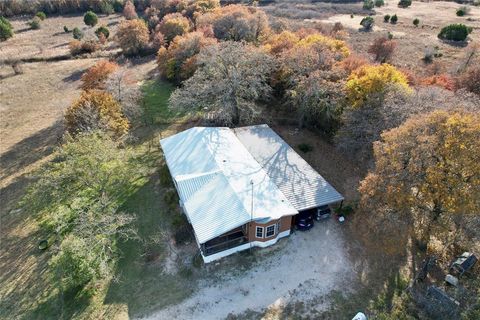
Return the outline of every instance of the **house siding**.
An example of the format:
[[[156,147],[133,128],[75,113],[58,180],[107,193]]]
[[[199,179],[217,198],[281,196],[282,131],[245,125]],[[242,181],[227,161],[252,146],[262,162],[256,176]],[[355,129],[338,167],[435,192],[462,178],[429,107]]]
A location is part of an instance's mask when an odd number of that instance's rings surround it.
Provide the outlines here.
[[[266,242],[276,238],[278,234],[283,233],[290,230],[291,226],[292,216],[285,216],[279,219],[272,220],[264,224],[253,222],[247,224],[248,228],[248,233],[247,238],[249,242],[257,241],[258,242]],[[280,223],[280,228],[276,232],[274,236],[269,237],[265,237],[266,227],[275,224],[277,224]],[[256,226],[264,228],[264,237],[260,238],[256,237]]]

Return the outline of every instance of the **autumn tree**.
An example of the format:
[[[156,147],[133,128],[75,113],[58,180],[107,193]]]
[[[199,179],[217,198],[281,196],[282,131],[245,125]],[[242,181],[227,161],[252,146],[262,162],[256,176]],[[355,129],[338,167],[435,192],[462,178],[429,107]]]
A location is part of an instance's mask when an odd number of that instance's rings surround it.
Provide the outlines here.
[[[295,87],[289,91],[289,95],[291,103],[298,116],[300,128],[307,125],[316,127],[328,134],[332,134],[338,124],[339,117],[341,113],[345,100],[344,87],[344,83],[337,81],[329,81],[327,76],[325,76],[323,71],[316,71],[307,76],[301,77]]]
[[[53,257],[50,264],[54,269],[63,288],[78,287],[111,276],[114,270],[115,263],[119,257],[117,246],[118,239],[132,238],[135,234],[130,225],[133,220],[132,216],[121,211],[120,208],[127,196],[135,190],[135,181],[139,176],[138,170],[130,161],[133,155],[130,150],[117,148],[117,144],[107,135],[95,133],[86,135],[78,135],[76,139],[68,138],[65,144],[61,146],[55,154],[55,158],[36,173],[35,181],[22,201],[22,207],[38,217],[42,227],[48,234],[55,235],[59,247],[53,247]]]
[[[196,69],[197,68],[196,57],[202,48],[216,43],[215,38],[207,38],[200,32],[192,32],[175,38],[168,48],[164,47],[160,48],[157,55],[157,63],[161,75],[167,79],[178,83],[192,76]]]
[[[382,95],[382,100],[374,97],[364,103],[361,108],[346,107],[343,112],[341,118],[342,125],[339,129],[334,140],[337,147],[346,154],[355,158],[359,163],[370,164],[373,156],[373,143],[379,140],[382,132],[399,126],[409,118],[437,110],[451,110],[455,108],[461,108],[471,112],[480,112],[480,100],[473,94],[457,92],[457,93],[433,86],[421,87],[411,92],[399,86],[394,85],[388,87]]]
[[[99,60],[95,65],[90,68],[82,75],[81,79],[82,83],[81,87],[83,90],[98,89],[104,89],[105,81],[108,79],[109,75],[116,71],[118,69],[118,65],[114,62],[106,60]]]
[[[198,57],[199,67],[193,76],[184,82],[182,87],[176,90],[171,96],[169,102],[170,107],[174,109],[182,109],[191,111],[198,110],[208,112],[207,116],[218,124],[229,125],[237,125],[241,123],[249,123],[260,113],[256,101],[268,99],[271,90],[268,81],[273,68],[273,62],[271,57],[260,50],[247,44],[235,42],[223,42],[216,45],[206,47],[202,49]]]
[[[381,37],[376,39],[368,49],[368,53],[373,55],[376,62],[384,63],[389,61],[392,57],[394,52],[397,45],[396,41],[389,39],[385,37]]]
[[[148,29],[146,25],[143,21],[138,19],[133,19],[135,20],[130,20],[121,22],[116,35],[119,44],[123,51],[127,55],[136,55],[138,54],[147,47],[149,40],[149,34]]]
[[[361,107],[363,103],[377,96],[381,96],[387,87],[394,84],[402,87],[407,90],[409,89],[407,77],[403,73],[394,67],[388,64],[383,64],[381,65],[370,65],[364,66],[354,71],[350,76],[346,84],[347,95],[353,107]]]
[[[95,90],[90,90],[81,94],[80,98],[75,101],[66,111],[65,118],[65,124],[67,129],[70,134],[75,135],[82,132],[90,132],[100,130],[113,133],[115,137],[124,136],[128,131],[129,127],[129,123],[122,113],[120,104],[115,100],[111,94],[103,91]]]
[[[236,41],[259,42],[263,36],[269,33],[269,28],[268,19],[265,13],[261,10],[252,7],[248,7],[241,5],[230,5],[218,8],[201,16],[197,20],[197,26],[201,27],[207,25],[212,25],[216,39]]]
[[[164,16],[160,22],[154,30],[158,31],[162,33],[167,43],[169,43],[177,36],[182,35],[189,31],[190,27],[190,21],[180,13],[172,13]]]
[[[455,216],[468,215],[478,215],[480,211],[480,169],[480,114],[457,110],[455,111],[437,111],[410,119],[399,127],[382,134],[381,141],[374,144],[375,167],[362,182],[360,188],[361,196],[361,206],[374,215],[371,219],[382,220],[384,224],[396,224],[400,220],[405,223],[412,236],[426,243],[430,240],[433,230],[438,235],[445,230],[452,230]],[[383,212],[389,212],[389,219],[384,220],[382,216]]]
[[[132,1],[128,0],[125,4],[123,11],[123,14],[126,19],[129,20],[137,19],[138,17],[137,13],[136,12],[135,7]]]
[[[283,52],[291,49],[299,43],[300,37],[296,33],[286,30],[278,34],[274,34],[268,37],[263,44],[266,50],[272,54],[277,55]]]
[[[315,33],[302,38],[290,49],[281,52],[278,57],[279,65],[279,69],[274,79],[277,86],[289,88],[293,87],[299,77],[307,76],[312,72],[318,70],[330,70],[334,64],[349,56],[350,52],[344,41],[338,40]]]

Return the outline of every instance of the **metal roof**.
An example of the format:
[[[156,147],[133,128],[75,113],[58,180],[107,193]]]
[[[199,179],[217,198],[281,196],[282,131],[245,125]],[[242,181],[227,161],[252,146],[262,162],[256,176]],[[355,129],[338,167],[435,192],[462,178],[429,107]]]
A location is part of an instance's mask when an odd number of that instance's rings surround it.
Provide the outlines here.
[[[213,128],[195,127],[164,139],[160,141],[165,157],[167,165],[173,178],[181,200],[194,230],[199,243],[203,243],[250,221],[262,219],[277,219],[286,215],[292,215],[298,212],[276,185],[268,176],[264,170],[229,128]]]
[[[260,164],[266,171],[268,175],[276,184],[283,193],[296,209],[300,211],[332,203],[338,202],[344,199],[342,195],[338,192],[276,133],[267,125],[250,126],[234,129],[235,134],[249,152]]]

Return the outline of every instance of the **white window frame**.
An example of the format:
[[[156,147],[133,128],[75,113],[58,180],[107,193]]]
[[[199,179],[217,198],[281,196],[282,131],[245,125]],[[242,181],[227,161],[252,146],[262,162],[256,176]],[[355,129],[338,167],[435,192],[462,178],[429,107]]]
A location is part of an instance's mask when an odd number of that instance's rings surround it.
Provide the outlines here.
[[[255,236],[256,238],[264,238],[264,227],[258,226],[256,226],[255,232]],[[259,237],[258,234],[258,229],[261,229],[261,236]]]
[[[270,225],[266,227],[265,228],[265,238],[270,238],[275,236],[276,234],[276,224],[271,224],[273,225]],[[273,234],[269,235],[268,234],[268,228],[270,228],[273,227]]]

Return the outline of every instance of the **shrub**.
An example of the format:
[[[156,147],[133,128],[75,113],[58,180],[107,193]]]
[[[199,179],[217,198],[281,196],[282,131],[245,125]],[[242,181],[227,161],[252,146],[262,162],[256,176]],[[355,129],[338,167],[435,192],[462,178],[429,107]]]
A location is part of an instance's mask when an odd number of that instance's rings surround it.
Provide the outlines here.
[[[163,18],[157,26],[155,30],[161,32],[165,38],[166,42],[169,43],[177,36],[182,35],[189,31],[190,27],[190,21],[179,13],[172,13],[164,16]]]
[[[37,17],[41,20],[42,20],[42,21],[46,19],[46,15],[45,13],[40,11],[41,12],[38,12],[34,15]]]
[[[438,38],[443,39],[441,40],[461,41],[465,41],[471,31],[472,30],[463,24],[451,24],[441,29],[440,33],[438,34]]]
[[[126,2],[124,7],[123,12],[124,17],[128,20],[137,19],[138,17],[137,13],[136,12],[134,4],[130,0]]]
[[[83,90],[100,89],[105,89],[105,83],[111,74],[115,72],[118,68],[118,66],[115,62],[111,62],[107,60],[99,60],[95,65],[90,68],[82,75],[81,79],[82,83],[81,87]]]
[[[110,33],[108,28],[104,26],[101,26],[95,31],[95,35],[96,34],[98,38],[100,34],[103,34],[108,40]]]
[[[73,135],[83,132],[89,132],[99,130],[107,132],[112,132],[116,136],[121,136],[127,133],[129,128],[129,123],[121,111],[121,106],[113,97],[110,93],[97,90],[91,90],[82,93],[80,97],[66,110],[65,117],[65,121],[66,129]]]
[[[370,10],[374,8],[374,1],[372,0],[364,0],[363,5],[363,9],[368,10]]]
[[[415,18],[413,21],[413,25],[417,27],[419,25],[420,21],[418,18]]]
[[[384,6],[385,4],[384,0],[375,0],[375,6],[378,7]]]
[[[28,23],[30,27],[30,28],[36,30],[36,29],[40,29],[41,25],[41,19],[37,17],[35,17]]]
[[[70,31],[67,26],[63,26],[63,29],[65,33],[69,33]]]
[[[466,15],[470,12],[470,8],[466,6],[463,6],[459,8],[456,11],[456,15],[458,16],[462,16]]]
[[[0,17],[0,41],[4,41],[13,36],[13,29],[11,23],[5,18],[1,16]]]
[[[451,76],[450,76],[446,74],[441,74],[439,75],[433,75],[433,76],[422,79],[420,82],[421,85],[434,85],[443,88],[447,90],[454,90],[455,88],[455,83]]]
[[[391,16],[387,14],[387,15],[384,16],[384,22],[389,22],[389,21],[391,17]]]
[[[112,5],[113,8],[116,13],[118,13],[122,12],[124,8],[124,4],[122,0],[115,0]]]
[[[70,54],[71,53],[72,55],[76,55],[84,53],[90,53],[94,52],[99,49],[99,45],[96,41],[92,40],[83,41],[75,40],[74,40],[69,43]]]
[[[410,5],[411,7],[412,1],[413,0],[400,0],[398,4],[398,7],[405,8],[409,7]]]
[[[122,21],[118,29],[117,34],[117,38],[119,45],[122,49],[125,55],[136,55],[140,53],[147,47],[149,39],[149,34],[148,29],[144,21],[137,19],[132,20]]]
[[[108,15],[113,14],[115,11],[111,3],[107,1],[102,1],[104,2],[101,2],[99,6],[100,6],[99,10],[101,14],[102,13]]]
[[[88,26],[92,27],[96,25],[98,22],[98,16],[92,11],[87,11],[84,16],[84,23]]]
[[[298,149],[304,153],[312,152],[313,148],[310,144],[304,143],[302,143],[298,145]]]
[[[292,32],[287,30],[285,30],[279,34],[275,34],[268,37],[265,42],[264,46],[266,50],[273,54],[279,54],[284,51],[292,49],[300,40],[299,36]]]
[[[395,13],[392,17],[391,15],[390,21],[392,24],[396,24],[398,22],[398,18],[396,14]]]
[[[388,64],[383,64],[381,65],[367,65],[360,68],[353,72],[348,79],[346,86],[347,95],[354,108],[360,107],[367,101],[377,95],[382,94],[389,85],[395,84],[400,87],[408,90],[409,87],[407,77],[400,71],[394,67]]]
[[[458,77],[456,85],[457,90],[458,89],[465,89],[469,91],[478,95],[480,95],[480,67],[476,66],[478,67],[473,67],[469,69]]]
[[[382,37],[381,38],[377,38],[368,49],[368,53],[373,54],[375,57],[375,61],[377,62],[384,63],[390,60],[393,54],[397,44],[395,41],[387,39],[388,38]]]
[[[374,19],[372,17],[368,16],[366,17],[365,17],[361,20],[360,24],[364,29],[368,31],[371,30],[374,24]]]
[[[367,59],[363,58],[363,57],[352,54],[340,62],[336,64],[336,67],[338,67],[342,69],[349,75],[354,71],[363,66],[368,64],[369,63]]]
[[[73,38],[77,40],[81,40],[82,39],[84,35],[82,31],[77,27],[75,27],[72,32]]]

